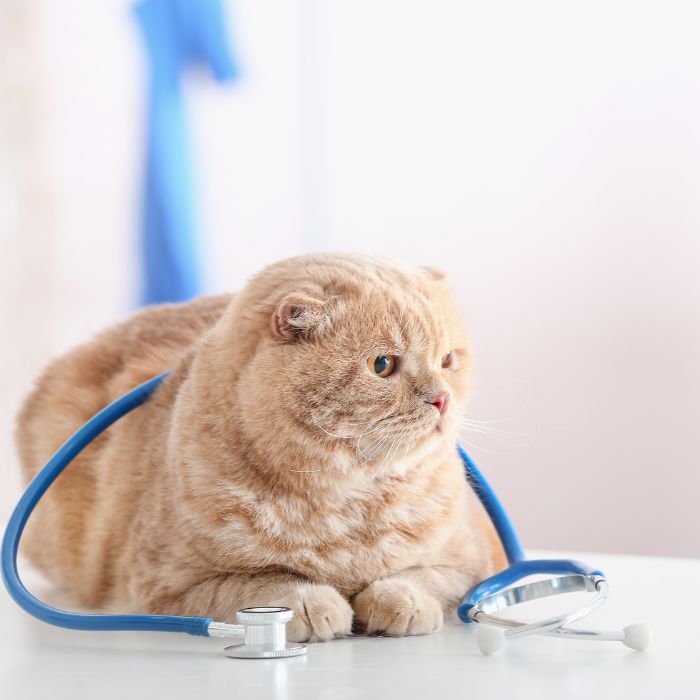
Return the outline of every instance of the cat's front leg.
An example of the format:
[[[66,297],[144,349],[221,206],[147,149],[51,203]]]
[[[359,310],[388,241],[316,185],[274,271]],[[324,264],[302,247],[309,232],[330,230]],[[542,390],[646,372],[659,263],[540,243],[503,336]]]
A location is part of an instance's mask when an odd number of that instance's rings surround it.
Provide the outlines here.
[[[294,617],[287,625],[286,632],[288,640],[297,642],[314,641],[324,641],[351,634],[353,611],[347,600],[331,586],[312,583],[294,575],[278,574],[245,575],[229,574],[205,580],[193,586],[176,596],[154,601],[151,606],[161,613],[192,615],[205,615],[221,621],[235,622],[237,610],[248,607],[262,607],[277,606],[288,607],[294,611]]]
[[[357,620],[368,634],[384,634],[396,636],[429,634],[440,629],[443,624],[444,611],[453,606],[459,601],[469,587],[468,577],[463,570],[445,566],[409,568],[396,575],[375,581],[355,596],[351,602]]]

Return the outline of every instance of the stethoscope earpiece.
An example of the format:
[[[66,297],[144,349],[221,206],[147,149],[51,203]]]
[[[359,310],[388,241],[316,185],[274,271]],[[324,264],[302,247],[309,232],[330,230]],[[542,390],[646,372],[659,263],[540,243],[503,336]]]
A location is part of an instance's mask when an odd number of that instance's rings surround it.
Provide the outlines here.
[[[505,645],[506,638],[504,630],[496,627],[486,626],[481,626],[476,630],[475,637],[478,647],[482,654],[487,655],[492,655],[502,650]]]
[[[639,651],[643,651],[651,644],[652,636],[651,628],[645,623],[634,623],[623,628],[623,643],[630,648]]]

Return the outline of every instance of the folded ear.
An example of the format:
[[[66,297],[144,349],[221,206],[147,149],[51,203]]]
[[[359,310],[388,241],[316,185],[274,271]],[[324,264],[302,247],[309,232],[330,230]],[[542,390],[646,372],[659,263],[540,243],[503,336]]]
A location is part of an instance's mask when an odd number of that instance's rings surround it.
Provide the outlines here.
[[[273,315],[271,324],[274,335],[284,340],[291,341],[317,330],[328,322],[325,301],[300,293],[291,293],[283,298]]]

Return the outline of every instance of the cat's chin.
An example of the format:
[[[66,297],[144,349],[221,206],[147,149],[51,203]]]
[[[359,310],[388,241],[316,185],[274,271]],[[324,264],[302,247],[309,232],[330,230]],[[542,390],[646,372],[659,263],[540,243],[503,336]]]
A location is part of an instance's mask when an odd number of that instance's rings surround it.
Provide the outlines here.
[[[429,443],[434,443],[441,442],[450,438],[455,432],[453,422],[442,417],[436,421],[432,421],[426,425],[416,426],[412,436],[412,440],[414,447],[420,447]]]

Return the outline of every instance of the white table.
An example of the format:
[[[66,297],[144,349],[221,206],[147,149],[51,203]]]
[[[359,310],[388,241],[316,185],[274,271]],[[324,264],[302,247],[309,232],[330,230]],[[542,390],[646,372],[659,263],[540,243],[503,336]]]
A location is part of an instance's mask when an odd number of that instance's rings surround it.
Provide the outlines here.
[[[589,619],[592,626],[617,628],[636,621],[647,621],[654,629],[652,648],[642,653],[630,651],[618,643],[601,643],[534,637],[512,642],[499,656],[482,657],[476,649],[472,627],[453,622],[433,636],[394,639],[356,637],[311,646],[308,656],[281,660],[234,660],[220,654],[225,640],[152,633],[86,633],[52,628],[25,615],[0,586],[0,696],[3,700],[80,698],[132,700],[136,698],[321,698],[325,700],[438,698],[586,698],[693,700],[700,698],[700,616],[694,596],[700,591],[700,560],[687,560],[588,554],[576,557],[604,569],[611,584],[611,600]]]

